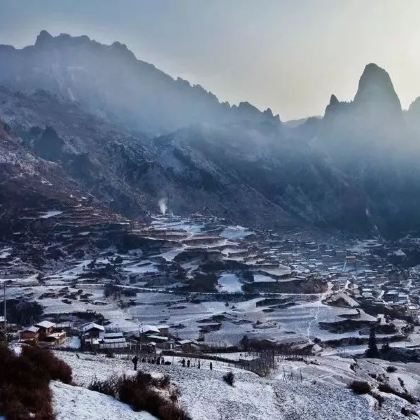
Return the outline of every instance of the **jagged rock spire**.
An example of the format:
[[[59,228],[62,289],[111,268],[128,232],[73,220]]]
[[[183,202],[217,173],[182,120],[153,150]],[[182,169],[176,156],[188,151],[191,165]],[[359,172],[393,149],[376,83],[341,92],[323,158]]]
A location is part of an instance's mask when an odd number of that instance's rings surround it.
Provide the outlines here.
[[[389,74],[383,69],[374,63],[370,63],[365,68],[359,82],[358,90],[354,99],[354,103],[359,105],[366,104],[376,104],[374,105],[380,107],[382,106],[392,110],[401,112],[401,103],[396,93]]]

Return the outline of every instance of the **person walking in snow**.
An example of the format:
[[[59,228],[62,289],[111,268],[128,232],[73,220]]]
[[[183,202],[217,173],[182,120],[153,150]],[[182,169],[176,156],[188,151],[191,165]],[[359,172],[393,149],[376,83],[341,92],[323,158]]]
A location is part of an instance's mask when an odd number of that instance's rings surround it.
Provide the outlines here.
[[[132,360],[134,367],[135,372],[137,369],[138,360],[139,360],[137,355],[135,355]]]
[[[210,363],[210,370],[214,369],[213,368],[213,365],[211,361]]]

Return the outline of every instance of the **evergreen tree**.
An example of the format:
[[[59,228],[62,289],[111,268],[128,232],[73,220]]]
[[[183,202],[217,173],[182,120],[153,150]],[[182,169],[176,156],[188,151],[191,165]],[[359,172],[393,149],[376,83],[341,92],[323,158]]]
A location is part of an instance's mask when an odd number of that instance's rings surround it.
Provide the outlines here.
[[[374,325],[370,330],[370,333],[368,345],[368,349],[366,353],[366,356],[369,357],[378,357],[379,354],[376,339],[376,333]]]

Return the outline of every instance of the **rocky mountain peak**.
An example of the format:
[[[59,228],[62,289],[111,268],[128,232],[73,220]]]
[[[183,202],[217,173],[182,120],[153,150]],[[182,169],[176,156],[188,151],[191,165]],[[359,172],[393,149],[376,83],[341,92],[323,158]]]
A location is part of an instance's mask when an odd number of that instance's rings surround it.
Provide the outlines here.
[[[339,102],[336,96],[337,95],[332,94],[330,98],[329,106],[330,104],[330,106],[334,106],[338,104]]]
[[[401,103],[395,91],[393,84],[389,75],[384,69],[373,63],[371,63],[366,66],[360,79],[357,92],[353,102],[358,105],[367,104],[374,104],[379,107],[384,107],[391,110],[401,112]]]
[[[54,39],[52,35],[47,31],[46,30],[42,30],[37,37],[35,44],[35,46],[44,46],[48,44]]]
[[[339,110],[343,108],[343,106],[344,106],[348,105],[340,102],[336,96],[337,95],[332,94],[330,98],[329,104],[327,106],[325,112],[325,117],[328,118],[332,115],[335,115]]]

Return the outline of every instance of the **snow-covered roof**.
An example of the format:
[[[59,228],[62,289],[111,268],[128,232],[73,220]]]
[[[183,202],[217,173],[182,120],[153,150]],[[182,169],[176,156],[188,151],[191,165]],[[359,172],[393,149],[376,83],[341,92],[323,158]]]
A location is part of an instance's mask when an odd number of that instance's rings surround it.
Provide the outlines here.
[[[359,303],[345,293],[341,292],[340,292],[330,298],[330,302],[335,302],[341,299],[346,302],[346,304],[350,307],[358,307],[359,305]]]
[[[125,340],[123,336],[122,332],[109,332],[104,334],[104,339],[116,339],[121,338]]]
[[[92,322],[92,323],[87,324],[82,326],[81,329],[84,332],[91,331],[89,330],[96,329],[101,331],[105,331],[105,328],[102,326],[98,324]]]
[[[158,327],[157,326],[149,325],[145,325],[141,327],[140,328],[140,332],[143,333],[151,332],[160,333],[160,331]]]
[[[48,329],[49,328],[55,327],[57,325],[54,323],[46,320],[36,324],[37,327],[44,328]]]
[[[112,339],[103,338],[101,342],[105,344],[119,344],[126,343],[125,338],[110,338]]]
[[[31,326],[26,328],[25,328],[21,331],[24,332],[28,332],[37,333],[39,330],[39,328],[35,326]]]
[[[181,340],[177,342],[182,345],[187,344],[193,343],[191,342],[193,341],[186,339],[185,340]]]
[[[103,338],[102,341],[104,343],[125,343],[126,341],[124,337],[116,337],[114,338]]]
[[[152,339],[159,341],[168,341],[168,337],[158,336],[154,335],[150,335],[149,338]]]

